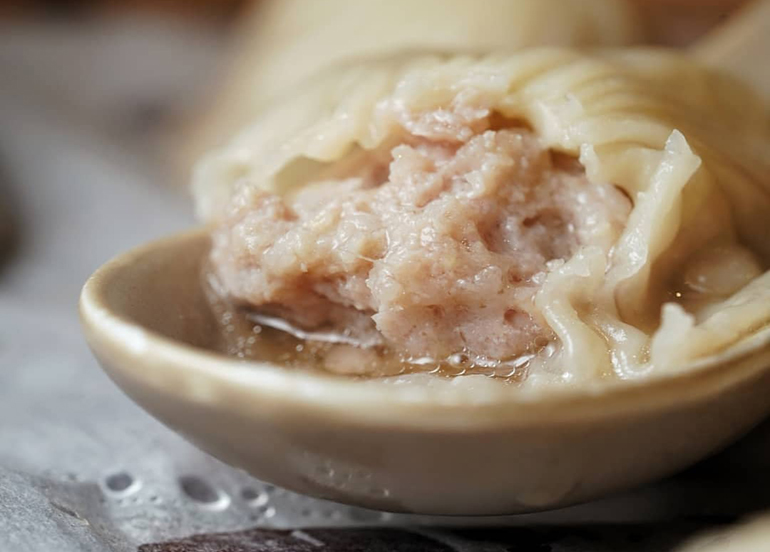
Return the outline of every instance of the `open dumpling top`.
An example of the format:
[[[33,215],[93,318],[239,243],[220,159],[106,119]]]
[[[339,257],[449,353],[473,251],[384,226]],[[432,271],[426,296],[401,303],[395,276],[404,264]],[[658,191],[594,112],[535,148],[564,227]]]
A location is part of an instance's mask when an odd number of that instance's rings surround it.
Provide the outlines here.
[[[200,216],[214,225],[213,268],[227,296],[306,330],[336,329],[367,345],[386,345],[410,360],[464,355],[481,364],[526,359],[529,383],[635,376],[678,369],[692,359],[717,352],[770,321],[770,221],[770,163],[763,155],[769,143],[766,108],[737,84],[670,53],[643,51],[585,54],[559,49],[540,49],[503,57],[403,57],[344,68],[309,83],[299,93],[276,105],[225,147],[209,155],[198,165],[194,185]]]
[[[220,145],[273,100],[295,87],[304,80],[342,62],[407,52],[443,52],[476,54],[495,51],[514,51],[533,46],[620,46],[639,42],[643,36],[641,18],[628,0],[484,0],[481,4],[476,0],[328,0],[319,3],[301,0],[269,0],[257,3],[240,23],[229,66],[216,84],[213,102],[191,122],[182,141],[174,143],[185,169],[206,150]]]

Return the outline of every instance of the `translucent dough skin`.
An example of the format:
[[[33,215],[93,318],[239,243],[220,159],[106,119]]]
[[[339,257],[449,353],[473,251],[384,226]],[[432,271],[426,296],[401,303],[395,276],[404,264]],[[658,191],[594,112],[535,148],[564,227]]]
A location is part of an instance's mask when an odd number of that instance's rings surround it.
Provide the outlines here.
[[[301,0],[263,0],[241,25],[234,45],[232,62],[215,91],[212,103],[187,131],[179,156],[185,171],[208,149],[220,146],[273,100],[290,91],[305,79],[342,62],[409,51],[460,53],[482,53],[494,51],[512,51],[531,46],[620,46],[638,41],[641,33],[635,10],[624,0],[411,0],[324,0],[320,3]]]
[[[718,350],[770,321],[770,286],[762,276],[730,297],[705,297],[698,307],[709,315],[704,319],[673,302],[689,261],[703,264],[703,250],[717,244],[745,250],[761,272],[767,269],[770,252],[770,166],[764,153],[768,146],[765,107],[739,84],[670,53],[644,50],[585,54],[560,49],[537,49],[514,55],[478,58],[429,56],[386,60],[348,68],[318,80],[265,115],[224,148],[210,154],[198,166],[194,183],[200,216],[217,225],[232,208],[233,189],[252,189],[288,197],[361,151],[374,151],[405,133],[418,136],[444,129],[463,142],[464,124],[444,126],[447,112],[455,115],[449,122],[492,114],[530,126],[543,148],[580,158],[587,180],[597,186],[613,183],[625,192],[635,203],[624,228],[609,247],[587,243],[570,252],[570,257],[546,270],[533,297],[533,310],[559,345],[556,355],[532,360],[527,385],[611,377],[631,378],[678,369],[700,355],[716,353],[713,339],[708,347],[688,347],[675,353],[675,344],[692,336],[711,335],[715,305],[726,305],[729,312],[720,312]]]

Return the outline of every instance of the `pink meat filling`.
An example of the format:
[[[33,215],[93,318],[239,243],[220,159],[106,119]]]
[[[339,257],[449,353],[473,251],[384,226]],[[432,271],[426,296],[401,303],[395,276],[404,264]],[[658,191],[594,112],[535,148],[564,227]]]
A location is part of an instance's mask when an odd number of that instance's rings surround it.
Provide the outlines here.
[[[516,127],[481,131],[461,141],[407,137],[400,144],[372,152],[360,152],[319,181],[304,187],[291,197],[280,197],[245,185],[240,189],[223,224],[214,232],[213,265],[225,291],[236,300],[310,330],[329,329],[380,341],[408,356],[442,358],[460,352],[490,359],[506,359],[532,352],[553,338],[532,301],[549,261],[569,258],[579,246],[589,244],[609,248],[624,226],[631,206],[626,196],[612,185],[590,183],[576,160],[543,148],[530,130]]]

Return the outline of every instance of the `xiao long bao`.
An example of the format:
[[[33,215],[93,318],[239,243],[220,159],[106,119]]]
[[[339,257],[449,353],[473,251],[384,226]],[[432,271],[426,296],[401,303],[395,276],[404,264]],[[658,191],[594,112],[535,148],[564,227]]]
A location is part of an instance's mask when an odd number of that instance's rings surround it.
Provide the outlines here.
[[[194,186],[199,216],[212,226],[211,278],[217,294],[258,321],[325,342],[313,350],[313,360],[325,369],[367,377],[399,375],[398,380],[461,365],[456,374],[493,376],[524,389],[615,382],[672,374],[699,359],[721,353],[770,322],[770,168],[767,112],[762,104],[739,84],[673,53],[639,50],[580,53],[568,49],[548,48],[488,56],[403,56],[350,65],[311,81],[259,117],[228,144],[206,156],[195,169]]]

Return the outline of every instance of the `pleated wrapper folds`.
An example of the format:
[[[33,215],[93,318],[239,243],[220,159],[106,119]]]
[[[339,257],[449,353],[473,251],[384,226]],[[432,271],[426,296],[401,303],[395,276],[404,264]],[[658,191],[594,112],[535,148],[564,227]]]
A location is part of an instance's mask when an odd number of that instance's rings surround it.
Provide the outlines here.
[[[750,248],[767,271],[770,249],[770,121],[764,104],[734,80],[697,65],[682,55],[651,49],[584,52],[546,47],[502,56],[403,56],[341,67],[304,85],[291,96],[275,104],[225,146],[205,156],[196,168],[193,187],[201,219],[215,225],[237,186],[253,186],[284,196],[313,179],[323,168],[359,150],[373,150],[400,132],[420,133],[405,113],[434,117],[444,109],[459,114],[495,113],[529,126],[546,148],[577,157],[591,182],[611,183],[624,190],[634,203],[625,231],[609,251],[583,246],[569,259],[550,269],[534,301],[560,342],[558,359],[563,379],[588,380],[614,373],[624,379],[679,370],[693,359],[718,353],[745,336],[770,323],[770,273],[765,272],[728,297],[715,300],[697,312],[688,312],[673,299],[676,281],[686,259],[717,239]]]

